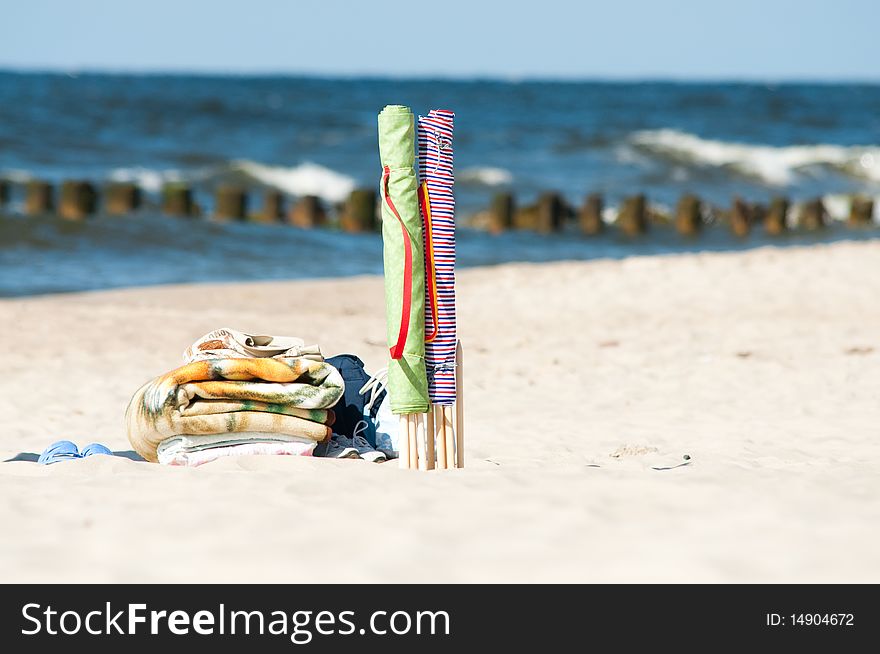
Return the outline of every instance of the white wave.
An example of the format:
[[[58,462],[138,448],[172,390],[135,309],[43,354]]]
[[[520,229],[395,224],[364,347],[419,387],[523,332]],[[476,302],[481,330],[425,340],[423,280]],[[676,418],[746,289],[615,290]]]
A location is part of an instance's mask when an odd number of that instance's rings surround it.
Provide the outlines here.
[[[20,169],[5,169],[0,172],[0,178],[19,184],[27,183],[35,177],[28,171]]]
[[[791,183],[803,169],[813,166],[829,166],[852,176],[880,182],[880,146],[844,146],[827,144],[779,147],[705,139],[692,134],[671,129],[662,129],[637,132],[630,136],[629,143],[640,149],[683,161],[704,165],[733,168],[745,174],[757,177],[772,185],[782,186]]]
[[[829,215],[833,220],[844,221],[848,219],[853,198],[853,195],[841,194],[825,194],[822,198],[823,203]],[[874,204],[874,212],[872,217],[874,222],[880,224],[880,196],[872,197]],[[801,205],[799,204],[792,208],[795,212],[799,211]]]
[[[513,180],[513,176],[511,172],[502,168],[492,167],[471,167],[455,173],[456,179],[461,182],[478,185],[491,186],[502,186],[511,184]]]
[[[170,182],[179,182],[184,180],[184,175],[179,170],[173,169],[158,170],[141,167],[132,167],[128,168],[121,168],[115,169],[110,172],[109,177],[112,181],[135,183],[148,192],[159,192],[164,184]]]
[[[845,220],[849,215],[851,200],[850,196],[843,194],[827,194],[822,197],[823,203],[830,217],[835,220]]]
[[[331,202],[341,202],[355,189],[355,181],[349,177],[317,164],[306,162],[293,167],[273,166],[247,160],[239,160],[232,163],[234,168],[262,183],[294,195],[314,195]]]
[[[619,213],[619,207],[615,206],[607,206],[602,209],[601,217],[603,222],[608,225],[613,225],[615,222]]]
[[[164,184],[174,182],[208,183],[226,178],[231,174],[237,174],[293,195],[315,195],[331,202],[338,202],[344,200],[356,186],[353,179],[317,164],[307,162],[294,167],[272,166],[248,160],[237,160],[230,163],[207,167],[183,170],[175,169],[154,169],[143,167],[130,167],[113,169],[108,175],[111,180],[115,181],[136,183],[148,192],[159,192]]]

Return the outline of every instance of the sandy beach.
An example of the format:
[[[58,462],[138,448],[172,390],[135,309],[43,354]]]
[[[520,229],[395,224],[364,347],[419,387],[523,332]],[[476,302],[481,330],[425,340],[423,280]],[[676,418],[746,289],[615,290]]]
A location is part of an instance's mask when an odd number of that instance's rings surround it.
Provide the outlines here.
[[[459,327],[466,354],[467,468],[426,474],[362,462],[286,457],[241,457],[186,470],[103,456],[45,467],[24,460],[0,464],[2,582],[375,582],[641,582],[880,582],[880,273],[880,241],[575,263],[519,264],[459,272]],[[4,363],[0,385],[1,459],[34,452],[61,438],[128,451],[122,417],[129,398],[143,382],[180,364],[182,350],[198,336],[217,327],[297,336],[320,344],[325,355],[354,352],[373,370],[385,364],[382,278],[361,277],[319,281],[173,286],[0,300]]]

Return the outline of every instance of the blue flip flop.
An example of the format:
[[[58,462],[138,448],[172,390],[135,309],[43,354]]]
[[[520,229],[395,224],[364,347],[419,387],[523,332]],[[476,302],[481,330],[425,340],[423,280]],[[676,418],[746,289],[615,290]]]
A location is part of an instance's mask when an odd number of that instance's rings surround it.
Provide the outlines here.
[[[93,455],[113,455],[113,453],[110,449],[103,445],[98,443],[92,443],[83,447],[80,453],[81,458]]]
[[[47,465],[67,460],[81,458],[77,446],[72,441],[63,440],[52,444],[42,452],[38,459],[39,464]]]

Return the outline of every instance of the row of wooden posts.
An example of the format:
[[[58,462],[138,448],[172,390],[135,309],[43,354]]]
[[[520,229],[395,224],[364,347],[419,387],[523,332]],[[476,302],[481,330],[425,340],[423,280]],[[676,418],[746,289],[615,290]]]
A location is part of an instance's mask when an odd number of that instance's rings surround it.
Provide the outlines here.
[[[213,218],[224,220],[250,220],[262,222],[274,222],[285,221],[301,227],[321,226],[328,223],[328,212],[323,202],[316,196],[303,196],[288,209],[284,193],[270,189],[265,191],[261,207],[251,211],[248,192],[243,188],[235,185],[221,185],[215,190]],[[99,212],[99,189],[90,182],[69,180],[62,183],[56,200],[54,187],[46,181],[31,180],[24,185],[24,212],[27,216],[54,213],[69,220],[81,220]],[[338,209],[339,227],[347,231],[373,231],[378,228],[377,193],[372,189],[356,189]],[[144,207],[144,193],[135,183],[113,182],[103,187],[103,213],[110,216],[126,215]],[[195,200],[192,188],[188,184],[170,183],[161,188],[160,209],[165,214],[186,217],[202,216],[202,210]],[[10,199],[9,184],[0,179],[0,208]]]
[[[697,235],[707,222],[727,223],[735,235],[745,236],[755,227],[762,227],[768,234],[775,235],[786,231],[792,223],[804,229],[820,229],[829,223],[829,215],[821,199],[817,198],[802,204],[798,215],[790,218],[791,204],[786,197],[774,197],[769,204],[749,203],[735,197],[729,209],[708,205],[692,194],[683,195],[670,216],[649,206],[644,195],[640,194],[623,199],[614,227],[627,236],[637,236],[646,233],[652,223],[672,224],[681,235]],[[546,233],[556,232],[575,222],[582,233],[589,236],[599,235],[608,228],[603,217],[604,203],[601,194],[589,194],[579,208],[571,207],[558,192],[543,193],[534,204],[517,208],[513,193],[503,192],[493,196],[489,210],[478,214],[473,221],[473,226],[497,233],[513,229],[523,229]],[[269,189],[264,192],[262,205],[257,211],[251,211],[248,194],[244,188],[236,185],[221,185],[216,189],[213,217],[222,220],[286,221],[300,227],[322,226],[329,223],[327,208],[317,196],[303,196],[288,209],[282,192]],[[63,218],[79,220],[98,212],[99,191],[91,182],[69,180],[62,183],[56,208],[54,189],[48,182],[33,180],[25,184],[24,213],[30,215],[56,212]],[[376,231],[379,226],[376,191],[372,189],[354,189],[346,201],[338,205],[338,226],[345,231]],[[123,215],[142,208],[144,195],[136,183],[116,182],[104,186],[103,214]],[[198,216],[203,212],[195,201],[191,186],[181,183],[168,183],[161,191],[161,211],[167,215]],[[873,224],[874,200],[856,195],[851,201],[848,223],[854,227]],[[0,208],[10,197],[10,184],[0,179]]]
[[[828,225],[830,216],[820,197],[801,204],[798,216],[790,216],[792,204],[786,197],[774,197],[769,204],[749,203],[737,197],[727,209],[704,203],[694,194],[685,194],[679,200],[672,214],[666,214],[649,206],[643,193],[623,199],[614,226],[626,236],[636,236],[646,233],[651,223],[670,224],[682,235],[695,237],[707,223],[728,223],[734,234],[746,237],[754,227],[762,227],[769,235],[781,234],[794,224],[803,229],[819,229]],[[603,217],[604,203],[602,195],[597,193],[589,194],[580,208],[569,207],[559,193],[549,192],[541,195],[535,204],[517,208],[513,194],[507,193],[496,194],[488,211],[478,215],[476,225],[495,233],[513,229],[526,229],[544,233],[560,231],[573,220],[584,235],[593,236],[603,233],[608,227]],[[847,223],[853,226],[866,226],[873,224],[874,200],[867,197],[853,196]]]

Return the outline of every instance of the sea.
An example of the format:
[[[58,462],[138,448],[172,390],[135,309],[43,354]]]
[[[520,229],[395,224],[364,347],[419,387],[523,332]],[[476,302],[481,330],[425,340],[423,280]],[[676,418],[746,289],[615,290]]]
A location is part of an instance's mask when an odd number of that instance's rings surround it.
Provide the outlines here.
[[[622,198],[642,192],[659,211],[669,211],[683,193],[694,193],[716,206],[729,206],[734,196],[758,203],[783,194],[796,203],[822,196],[833,219],[844,219],[852,193],[880,198],[880,84],[405,79],[0,72],[0,177],[12,182],[11,200],[0,211],[0,297],[168,283],[300,278],[382,273],[381,236],[285,226],[178,219],[160,215],[155,205],[164,182],[188,181],[208,214],[214,187],[223,182],[241,183],[257,197],[268,187],[292,196],[317,195],[332,207],[358,187],[377,187],[380,172],[375,117],[385,104],[407,104],[419,115],[437,107],[455,111],[455,165],[459,267],[490,265],[513,261],[535,262],[800,244],[877,237],[877,231],[852,231],[837,223],[821,234],[796,232],[773,240],[757,232],[741,240],[719,226],[690,241],[663,227],[638,240],[626,240],[612,232],[595,239],[571,233],[543,236],[525,233],[487,234],[468,226],[496,192],[511,191],[522,206],[553,189],[576,208],[590,192],[603,193],[609,222]],[[95,217],[82,223],[22,216],[23,184],[33,178],[50,180],[135,181],[146,191],[147,208],[129,217]]]

